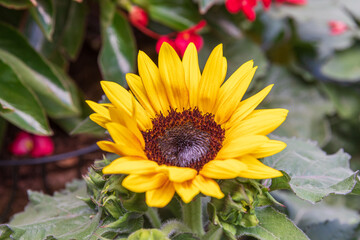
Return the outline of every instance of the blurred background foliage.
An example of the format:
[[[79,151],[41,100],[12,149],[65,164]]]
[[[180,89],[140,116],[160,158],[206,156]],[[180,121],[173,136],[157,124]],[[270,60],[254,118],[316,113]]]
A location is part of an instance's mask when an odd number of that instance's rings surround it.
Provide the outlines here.
[[[245,11],[231,14],[222,0],[180,0],[174,1],[154,0],[0,0],[0,144],[10,123],[32,134],[45,135],[55,134],[50,126],[57,125],[69,134],[94,134],[103,133],[102,129],[90,121],[87,117],[91,111],[84,104],[85,97],[79,85],[69,76],[69,69],[76,61],[86,41],[98,53],[97,60],[103,79],[117,82],[126,88],[125,73],[136,71],[136,58],[139,46],[155,59],[156,42],[166,41],[176,42],[176,37],[192,33],[198,42],[200,66],[204,66],[211,49],[219,43],[224,43],[224,54],[228,61],[228,77],[243,63],[253,58],[259,68],[250,89],[249,95],[274,82],[275,86],[261,107],[282,107],[290,110],[288,120],[274,133],[283,136],[316,140],[325,151],[332,154],[341,148],[352,155],[351,163],[354,170],[360,168],[360,0],[308,0],[296,5],[296,1],[273,1],[268,9],[258,4],[255,8],[256,18],[251,21]],[[140,15],[131,16],[134,6],[141,7]],[[360,208],[352,199],[349,205],[356,209]],[[202,20],[206,20],[206,26],[199,26]],[[308,229],[311,234],[316,235],[316,230]],[[88,79],[92,81],[99,81],[102,79]],[[83,64],[85,70],[89,67]]]
[[[256,9],[257,15],[255,21],[249,21],[243,13],[232,14],[226,8],[223,1],[209,0],[184,0],[176,1],[154,0],[115,1],[109,0],[98,1],[50,0],[20,0],[14,1],[0,0],[0,83],[1,87],[0,102],[0,132],[4,133],[8,122],[26,131],[41,135],[49,135],[53,134],[48,121],[54,122],[69,133],[100,132],[86,117],[90,110],[83,104],[84,98],[82,91],[69,75],[69,67],[77,59],[85,41],[90,41],[92,46],[98,53],[98,63],[103,79],[114,81],[126,87],[125,74],[136,71],[136,57],[139,41],[155,38],[147,43],[140,42],[151,56],[155,49],[154,43],[165,36],[169,42],[178,33],[185,32],[195,26],[203,19],[207,24],[195,33],[201,38],[200,63],[203,67],[210,50],[219,43],[224,43],[224,53],[228,60],[228,77],[239,65],[252,58],[259,67],[251,91],[257,91],[266,84],[275,83],[276,87],[267,99],[266,107],[284,107],[290,110],[289,119],[276,133],[283,136],[293,136],[315,140],[329,152],[334,152],[339,148],[343,148],[354,156],[359,155],[360,133],[360,96],[359,92],[360,72],[360,9],[360,2],[355,0],[310,0],[299,5],[276,1],[266,10],[258,5]],[[143,9],[147,23],[130,21],[132,9],[135,5]],[[137,39],[133,32],[138,36],[142,34],[149,37]]]

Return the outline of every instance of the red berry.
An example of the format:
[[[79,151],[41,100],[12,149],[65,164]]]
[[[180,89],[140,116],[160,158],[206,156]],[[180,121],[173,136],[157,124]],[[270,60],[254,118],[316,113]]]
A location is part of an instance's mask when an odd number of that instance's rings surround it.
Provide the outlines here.
[[[148,24],[149,20],[148,15],[145,10],[140,7],[136,6],[132,6],[129,13],[129,18],[131,23],[135,26],[146,27]]]

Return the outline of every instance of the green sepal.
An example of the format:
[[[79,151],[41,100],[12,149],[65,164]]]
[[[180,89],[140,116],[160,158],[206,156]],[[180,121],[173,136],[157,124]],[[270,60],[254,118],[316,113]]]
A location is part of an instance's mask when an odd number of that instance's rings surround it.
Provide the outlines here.
[[[111,194],[113,195],[108,196],[103,199],[103,206],[105,209],[113,218],[118,219],[125,213],[124,209],[123,209],[119,200],[118,197],[115,196],[115,193]]]
[[[132,225],[128,224],[130,220],[139,218],[140,216],[139,214],[135,214],[130,212],[128,212],[121,216],[115,221],[111,223],[104,226],[106,228],[127,228],[125,227],[130,226]]]

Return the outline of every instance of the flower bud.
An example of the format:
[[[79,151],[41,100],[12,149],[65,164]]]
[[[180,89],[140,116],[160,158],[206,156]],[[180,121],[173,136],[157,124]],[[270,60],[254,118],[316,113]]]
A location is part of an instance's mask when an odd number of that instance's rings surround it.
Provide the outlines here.
[[[22,131],[16,135],[16,136],[14,140],[11,144],[10,147],[10,151],[13,155],[18,156],[23,156],[28,154],[33,149],[34,145],[33,139],[29,133]]]
[[[148,15],[145,10],[140,7],[136,6],[132,6],[129,13],[129,18],[131,23],[135,26],[146,27],[148,24],[149,20]]]
[[[127,239],[130,240],[169,240],[169,239],[164,233],[157,229],[141,229],[131,234]]]
[[[47,156],[52,154],[54,150],[54,144],[51,138],[47,136],[40,136],[36,135],[34,136],[33,137],[33,144],[34,142],[33,148],[30,154],[33,157],[40,157]]]

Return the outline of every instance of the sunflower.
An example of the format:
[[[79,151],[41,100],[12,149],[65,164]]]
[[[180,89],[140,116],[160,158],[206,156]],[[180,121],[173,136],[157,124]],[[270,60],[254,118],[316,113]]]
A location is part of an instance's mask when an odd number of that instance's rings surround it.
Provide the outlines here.
[[[263,179],[279,177],[282,173],[263,164],[257,159],[275,154],[283,150],[287,145],[283,142],[269,139],[266,135],[278,127],[286,118],[288,109],[255,109],[270,91],[273,85],[266,87],[256,94],[242,101],[244,95],[258,67],[253,67],[253,61],[248,61],[239,68],[223,83],[226,75],[227,63],[221,44],[213,49],[201,75],[199,67],[197,51],[194,44],[189,44],[181,60],[174,49],[165,42],[159,52],[158,68],[144,52],[140,51],[138,55],[138,67],[139,75],[128,73],[126,78],[130,91],[113,82],[102,81],[101,85],[111,103],[100,104],[90,101],[86,101],[95,112],[90,117],[94,122],[107,129],[113,141],[99,141],[98,146],[105,151],[115,153],[121,156],[103,169],[103,174],[127,174],[122,183],[125,188],[138,193],[145,192],[147,206],[164,207],[170,202],[176,192],[185,203],[189,203],[199,193],[220,199],[224,197],[216,179],[232,179],[238,177],[254,179]]]

